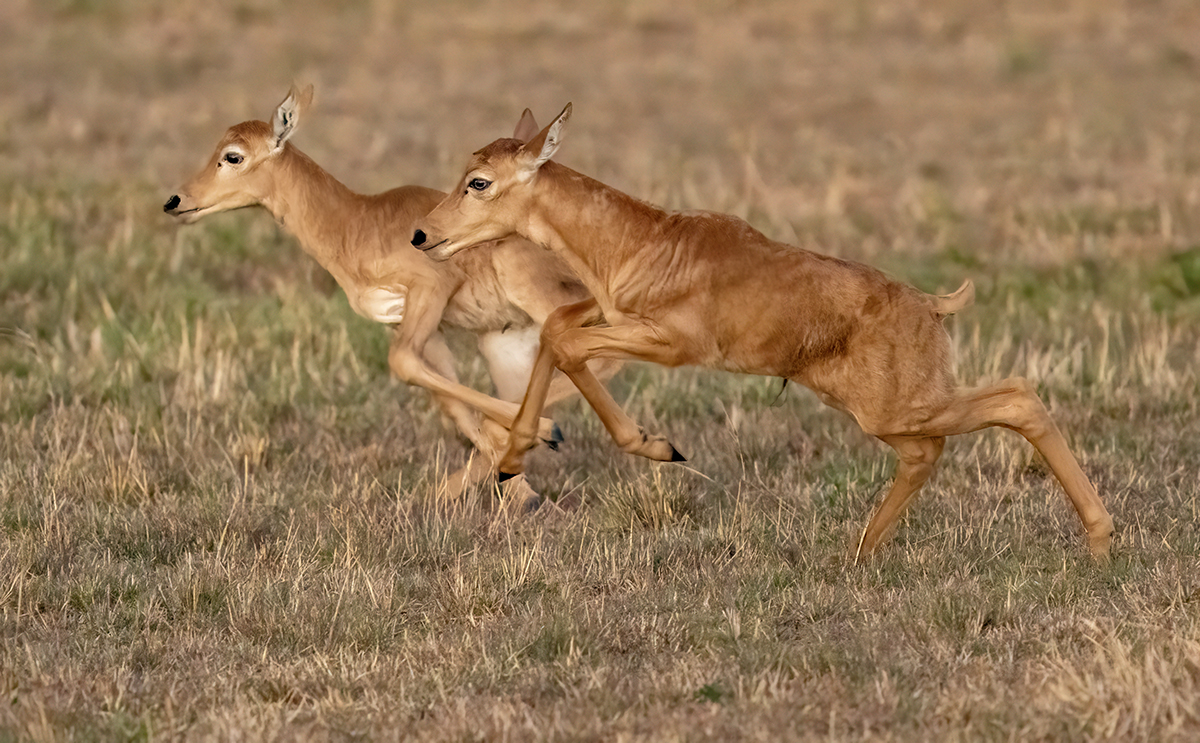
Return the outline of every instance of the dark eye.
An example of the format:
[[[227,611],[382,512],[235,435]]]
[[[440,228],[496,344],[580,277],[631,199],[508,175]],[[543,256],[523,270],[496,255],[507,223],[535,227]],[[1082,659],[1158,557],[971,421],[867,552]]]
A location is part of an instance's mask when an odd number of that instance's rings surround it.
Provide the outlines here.
[[[243,162],[244,158],[242,154],[235,152],[230,152],[225,154],[223,161],[235,165],[237,165]]]
[[[491,185],[491,181],[480,178],[475,178],[469,181],[468,186],[470,188],[477,191],[484,191]]]

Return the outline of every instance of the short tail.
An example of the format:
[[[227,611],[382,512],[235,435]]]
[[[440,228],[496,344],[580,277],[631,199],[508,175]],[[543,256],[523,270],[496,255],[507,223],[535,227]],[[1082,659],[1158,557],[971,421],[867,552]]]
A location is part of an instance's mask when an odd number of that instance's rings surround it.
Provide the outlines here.
[[[968,279],[954,293],[947,295],[927,295],[935,313],[943,317],[960,311],[973,304],[975,295],[973,282]]]

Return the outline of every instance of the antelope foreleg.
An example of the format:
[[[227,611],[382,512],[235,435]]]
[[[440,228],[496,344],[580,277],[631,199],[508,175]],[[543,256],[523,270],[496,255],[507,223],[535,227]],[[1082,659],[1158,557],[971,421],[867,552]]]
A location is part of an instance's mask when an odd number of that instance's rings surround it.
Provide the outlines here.
[[[446,363],[435,361],[432,365],[429,358],[449,357],[449,351],[436,331],[445,302],[416,288],[409,295],[407,313],[404,322],[395,327],[389,354],[389,366],[395,376],[406,383],[430,390],[435,396],[459,401],[508,428],[513,424],[519,408],[515,403],[499,400],[459,383],[451,374],[449,379],[445,374]],[[535,428],[547,443],[556,439],[554,422],[546,419],[537,421]],[[443,407],[459,424],[461,416],[450,412],[443,403]],[[476,438],[465,429],[464,433],[477,445]]]
[[[552,312],[544,323],[538,350],[531,372],[528,388],[516,419],[511,427],[508,448],[500,462],[499,473],[502,480],[523,472],[524,453],[534,445],[533,431],[550,392],[556,364],[552,344],[547,341],[568,329],[603,321],[603,315],[594,299],[588,299],[578,303],[561,307]]]
[[[500,460],[498,469],[501,482],[524,472],[524,453],[537,444],[534,433],[548,393],[554,370],[553,355],[543,343],[539,348],[531,374],[528,388],[515,420],[510,428],[507,450]]]
[[[660,461],[678,462],[686,460],[664,436],[649,434],[623,411],[606,388],[588,368],[587,362],[595,358],[644,360],[670,366],[677,364],[670,350],[648,326],[630,324],[613,327],[579,327],[563,329],[552,328],[553,334],[543,331],[543,345],[552,348],[556,365],[570,378],[593,409],[617,445],[625,452]]]

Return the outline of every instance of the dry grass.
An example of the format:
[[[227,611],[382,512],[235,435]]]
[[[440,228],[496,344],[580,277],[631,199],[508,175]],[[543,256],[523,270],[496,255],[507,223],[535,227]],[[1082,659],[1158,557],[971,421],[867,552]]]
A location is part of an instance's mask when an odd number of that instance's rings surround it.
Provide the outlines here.
[[[672,3],[595,3],[582,9],[531,3],[233,2],[198,4],[17,0],[0,12],[0,360],[0,739],[484,739],[1193,740],[1200,734],[1200,511],[1196,473],[1200,468],[1200,138],[1196,137],[1200,12],[1186,1],[1006,3],[703,2],[682,16]],[[508,130],[526,104],[545,117],[572,99],[578,114],[563,161],[661,204],[735,211],[781,239],[873,262],[931,292],[976,279],[978,306],[951,321],[963,378],[1033,376],[1119,523],[1115,560],[1104,568],[1089,562],[1062,494],[1026,444],[1000,431],[959,439],[882,560],[855,568],[848,551],[892,469],[885,451],[799,389],[779,394],[778,382],[685,370],[629,369],[612,384],[619,401],[692,457],[686,469],[622,458],[578,402],[555,411],[569,438],[561,454],[538,453],[530,476],[553,503],[531,517],[499,510],[489,492],[450,500],[437,484],[465,455],[419,393],[387,380],[385,333],[356,317],[265,215],[245,212],[177,230],[157,207],[232,122],[266,116],[293,79],[317,82],[318,100],[296,143],[363,191],[407,182],[446,186],[469,151]]]

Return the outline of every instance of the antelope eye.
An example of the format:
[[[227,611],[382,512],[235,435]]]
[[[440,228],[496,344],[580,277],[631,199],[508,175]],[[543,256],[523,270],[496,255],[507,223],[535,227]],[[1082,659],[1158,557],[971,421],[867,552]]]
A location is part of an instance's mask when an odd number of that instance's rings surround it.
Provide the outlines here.
[[[469,181],[468,186],[470,188],[477,191],[484,191],[491,185],[491,181],[480,178],[475,178]]]
[[[235,152],[230,152],[225,154],[223,161],[233,165],[237,165],[243,162],[244,158],[242,154]]]

